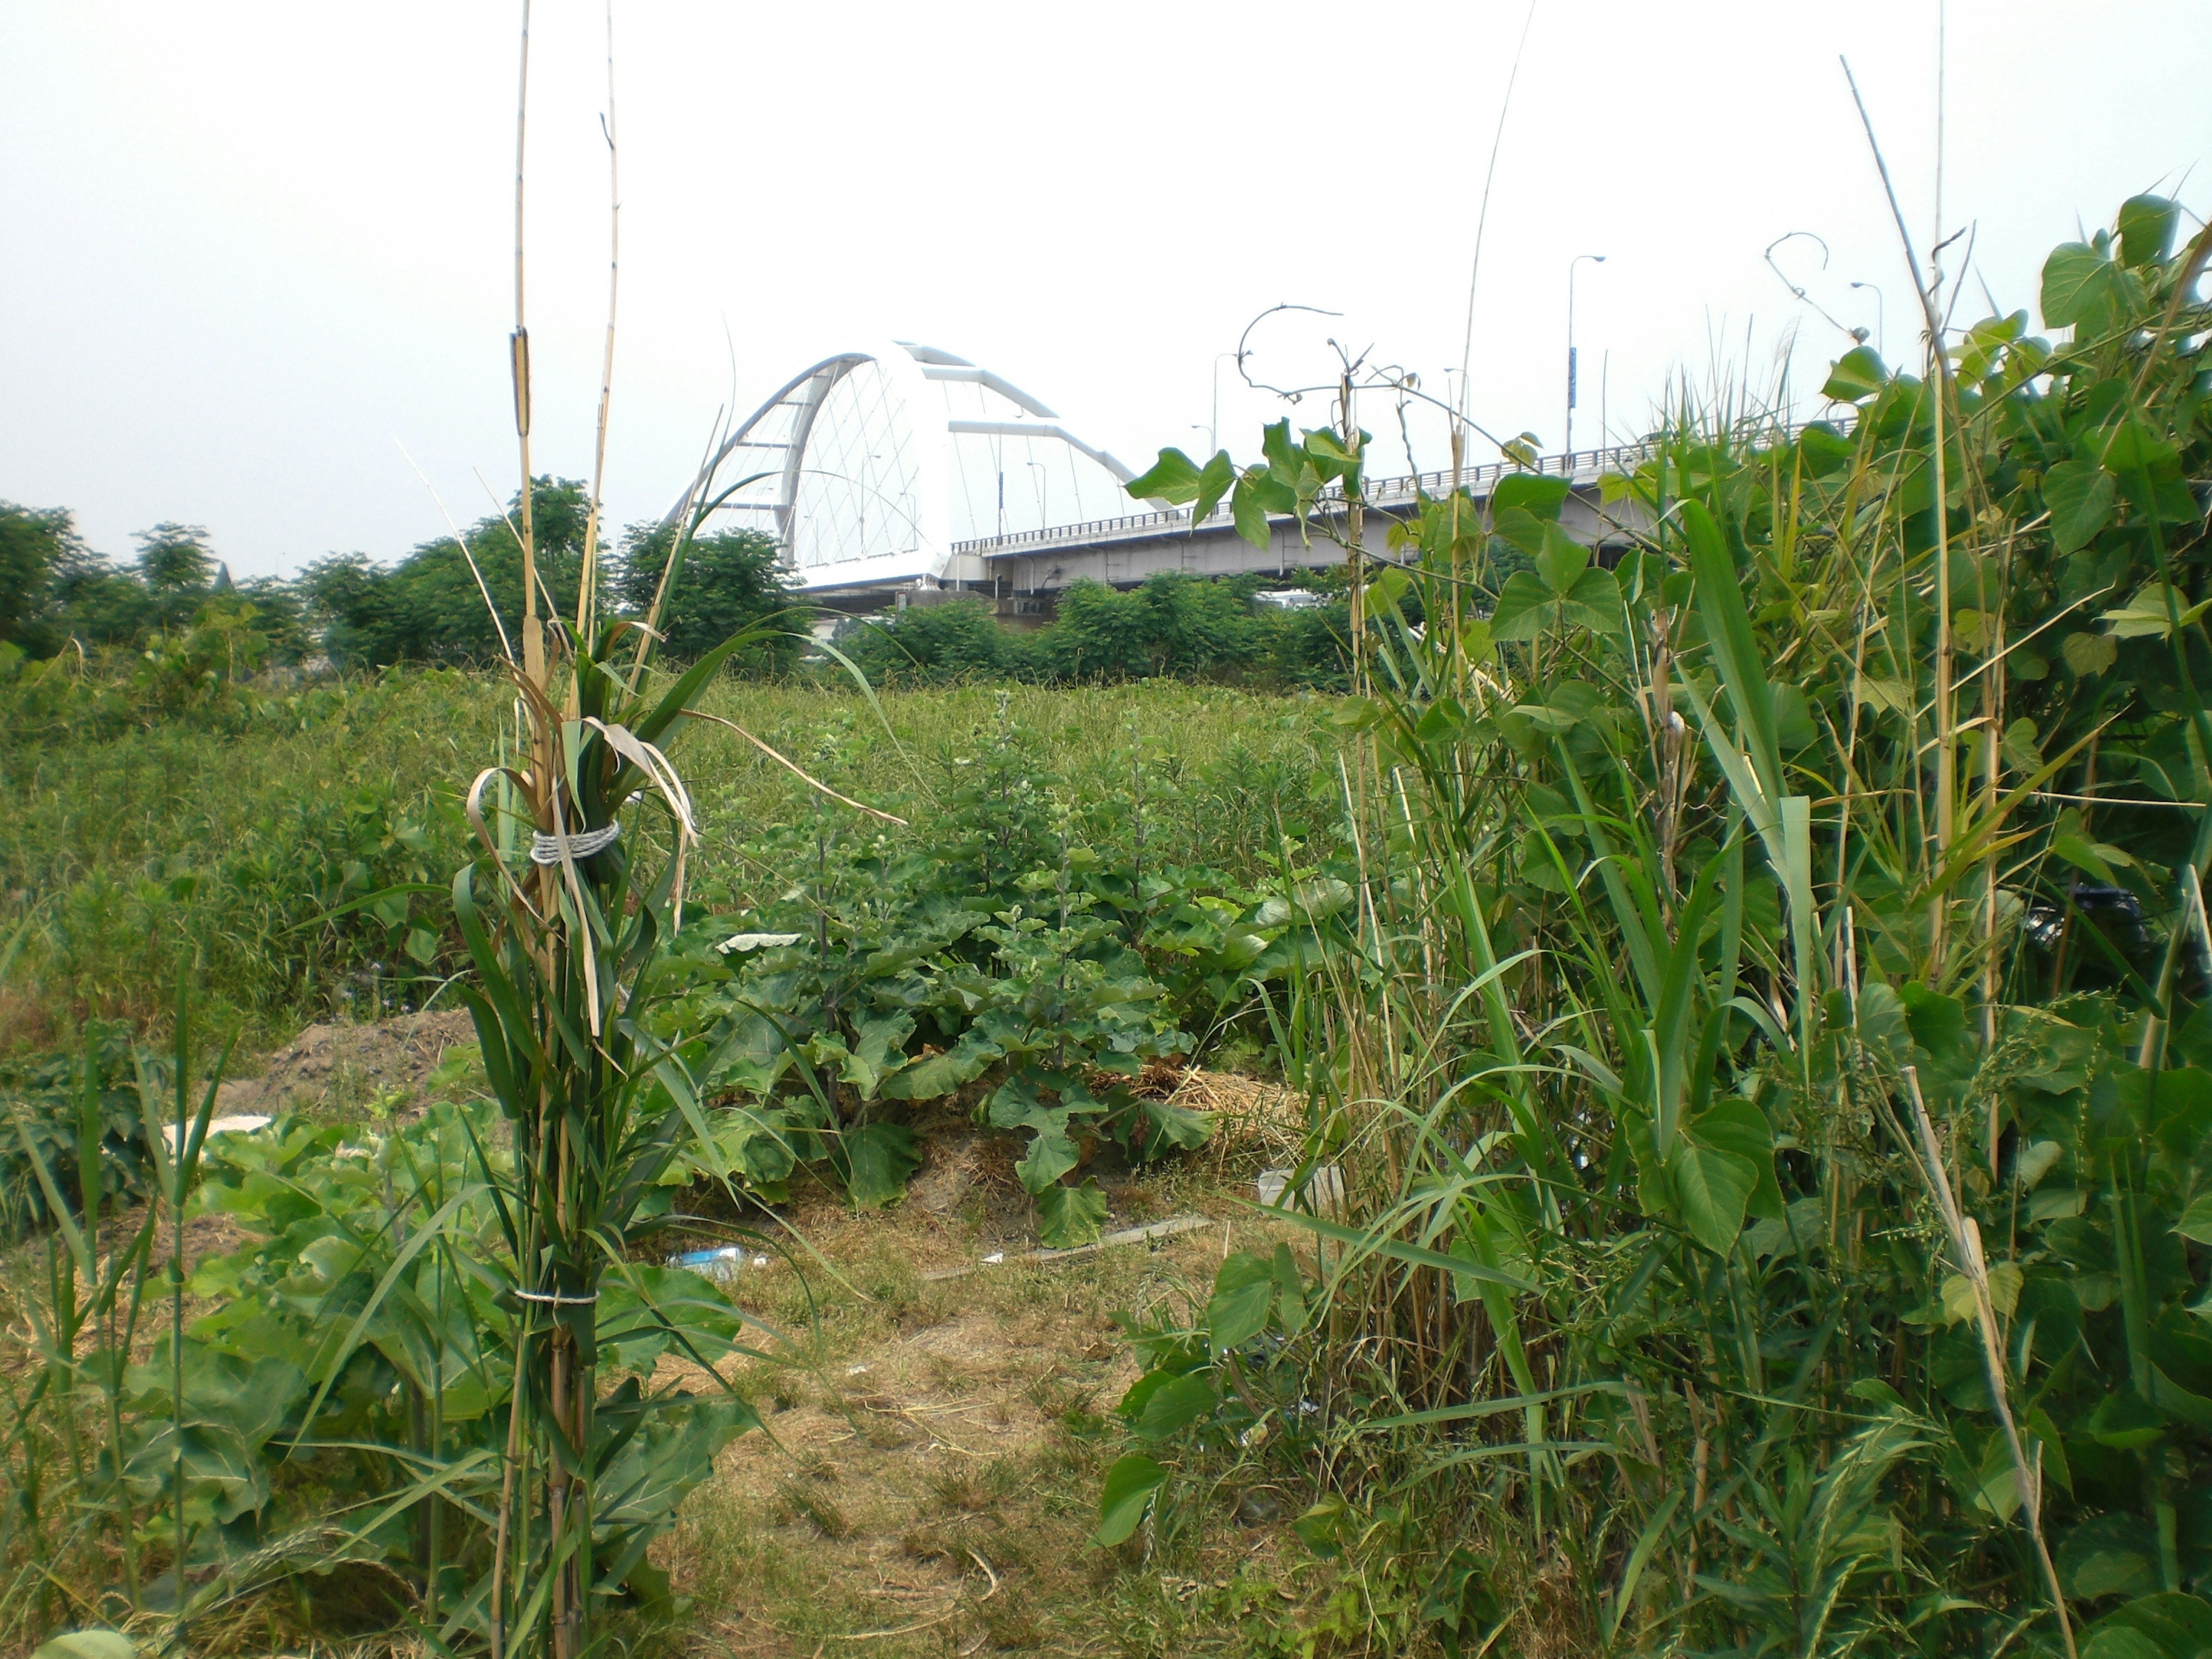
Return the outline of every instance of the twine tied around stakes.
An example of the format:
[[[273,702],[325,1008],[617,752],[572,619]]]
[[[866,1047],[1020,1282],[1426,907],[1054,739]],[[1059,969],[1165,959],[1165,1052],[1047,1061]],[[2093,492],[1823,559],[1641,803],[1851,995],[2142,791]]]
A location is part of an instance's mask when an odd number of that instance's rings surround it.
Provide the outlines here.
[[[568,858],[579,860],[590,857],[613,844],[620,835],[620,823],[611,823],[599,829],[581,831],[566,836],[539,831],[534,832],[530,857],[536,865],[556,867],[562,862],[564,846]]]

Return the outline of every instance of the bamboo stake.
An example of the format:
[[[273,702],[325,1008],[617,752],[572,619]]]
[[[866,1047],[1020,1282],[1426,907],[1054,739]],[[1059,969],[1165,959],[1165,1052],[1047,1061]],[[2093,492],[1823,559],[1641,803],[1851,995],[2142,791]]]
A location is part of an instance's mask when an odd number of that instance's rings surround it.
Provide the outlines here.
[[[531,0],[523,0],[520,33],[515,180],[515,325],[510,339],[511,368],[522,483],[520,535],[523,563],[524,601],[524,665],[526,676],[544,688],[545,664],[542,625],[538,606],[530,450],[531,416],[531,380],[525,307],[525,207],[524,165],[526,151],[527,83]]]
[[[2010,1404],[2002,1342],[1996,1323],[1977,1224],[1962,1215],[1945,1173],[1944,1160],[1913,1066],[1900,1068],[1913,1106],[1923,1163],[1920,1171],[1952,1239],[1954,1255],[1974,1293],[1978,1328],[1992,1400],[2006,1439],[2021,1510],[2049,1590],[2069,1659],[2078,1659],[2075,1641],[2064,1595],[2045,1540],[2041,1520],[2039,1467],[2033,1469],[2022,1445]]]
[[[586,639],[591,636],[596,617],[598,551],[616,337],[619,264],[619,194],[611,2],[606,6],[607,64],[607,107],[602,124],[608,150],[610,188],[610,246],[608,316],[602,367],[602,379],[596,426],[593,478],[586,524],[577,605],[577,632]]]
[[[1944,417],[1949,377],[1943,326],[1929,284],[1923,276],[1885,160],[1847,59],[1839,59],[1875,159],[1900,240],[1924,321],[1931,426],[1930,476],[1935,533],[1936,629],[1934,708],[1936,727],[1936,864],[1941,866],[1954,837],[1955,733],[1954,702]],[[1942,893],[1930,894],[1929,970],[1942,955],[1947,908]],[[1940,243],[1931,254],[1930,268],[1940,283]]]

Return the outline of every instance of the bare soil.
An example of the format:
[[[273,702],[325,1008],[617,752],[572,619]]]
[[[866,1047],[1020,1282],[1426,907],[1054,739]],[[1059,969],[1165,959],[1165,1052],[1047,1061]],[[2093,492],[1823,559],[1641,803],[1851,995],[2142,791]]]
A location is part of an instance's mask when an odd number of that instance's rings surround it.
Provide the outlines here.
[[[217,1112],[223,1114],[270,1114],[319,1108],[348,1110],[376,1100],[398,1109],[419,1104],[428,1079],[451,1046],[476,1042],[474,1026],[466,1011],[453,1010],[400,1016],[369,1024],[309,1024],[289,1045],[263,1060],[259,1075],[228,1079],[219,1091]]]

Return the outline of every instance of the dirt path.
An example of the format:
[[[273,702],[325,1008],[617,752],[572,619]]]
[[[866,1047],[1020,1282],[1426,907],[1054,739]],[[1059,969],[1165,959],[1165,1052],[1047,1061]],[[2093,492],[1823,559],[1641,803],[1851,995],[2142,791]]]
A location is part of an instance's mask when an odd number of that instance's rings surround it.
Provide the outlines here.
[[[1138,1371],[1115,1317],[1205,1293],[1225,1245],[1257,1243],[1258,1226],[1234,1219],[1243,1186],[1190,1170],[1121,1182],[1110,1228],[1194,1211],[1228,1219],[1177,1235],[1049,1262],[1010,1259],[951,1279],[927,1277],[1003,1248],[988,1229],[916,1204],[857,1218],[825,1205],[800,1206],[793,1224],[848,1281],[826,1287],[812,1322],[793,1272],[779,1265],[740,1285],[739,1302],[811,1348],[807,1368],[754,1365],[748,1381],[768,1431],[743,1437],[726,1451],[715,1480],[690,1499],[678,1532],[654,1553],[696,1607],[681,1646],[686,1653],[770,1656],[1233,1651],[1234,1632],[1195,1607],[1193,1591],[1283,1581],[1304,1552],[1286,1530],[1286,1504],[1260,1495],[1200,1551],[1205,1579],[1167,1576],[1090,1545],[1103,1470],[1126,1447],[1109,1413]]]
[[[1179,1317],[1186,1297],[1203,1297],[1227,1249],[1273,1243],[1247,1206],[1255,1169],[1284,1155],[1296,1137],[1281,1091],[1234,1077],[1194,1072],[1147,1081],[1220,1118],[1218,1142],[1188,1159],[1146,1171],[1100,1168],[1115,1230],[1201,1213],[1206,1227],[1050,1262],[1034,1261],[1033,1209],[1012,1169],[1018,1147],[951,1118],[927,1126],[924,1163],[900,1204],[860,1214],[820,1188],[801,1190],[777,1222],[804,1270],[779,1260],[742,1274],[736,1299],[770,1330],[741,1380],[766,1426],[734,1442],[653,1554],[692,1607],[665,1639],[677,1654],[884,1659],[1006,1652],[1083,1655],[1255,1652],[1250,1605],[1309,1600],[1312,1561],[1288,1528],[1292,1494],[1217,1493],[1166,1571],[1134,1543],[1111,1555],[1090,1544],[1104,1468],[1127,1447],[1111,1409],[1138,1372],[1117,1318]],[[433,1072],[475,1033],[458,1010],[357,1026],[313,1026],[222,1092],[222,1112],[380,1116],[419,1107]]]

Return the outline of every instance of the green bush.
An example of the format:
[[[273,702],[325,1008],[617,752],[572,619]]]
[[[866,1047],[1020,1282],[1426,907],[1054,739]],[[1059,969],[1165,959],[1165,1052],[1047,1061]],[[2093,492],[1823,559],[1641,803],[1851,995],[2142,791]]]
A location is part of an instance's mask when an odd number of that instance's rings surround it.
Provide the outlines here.
[[[673,526],[637,524],[627,531],[609,582],[609,597],[624,614],[642,619],[650,613],[657,595],[661,598],[659,652],[668,659],[687,663],[757,624],[770,623],[775,630],[734,654],[730,662],[735,672],[787,673],[800,659],[810,614],[792,592],[775,539],[758,531],[733,531],[696,537],[687,544],[675,579],[662,594],[662,577],[675,537]]]
[[[907,608],[843,629],[838,647],[878,684],[934,684],[1018,680],[1045,684],[1124,683],[1149,678],[1176,678],[1296,689],[1342,690],[1348,684],[1349,612],[1334,572],[1316,584],[1329,598],[1321,605],[1297,611],[1256,607],[1252,596],[1276,579],[1249,575],[1223,581],[1164,571],[1126,592],[1089,580],[1077,581],[1061,597],[1055,619],[1039,629],[1018,630],[996,623],[988,601],[966,598]]]

